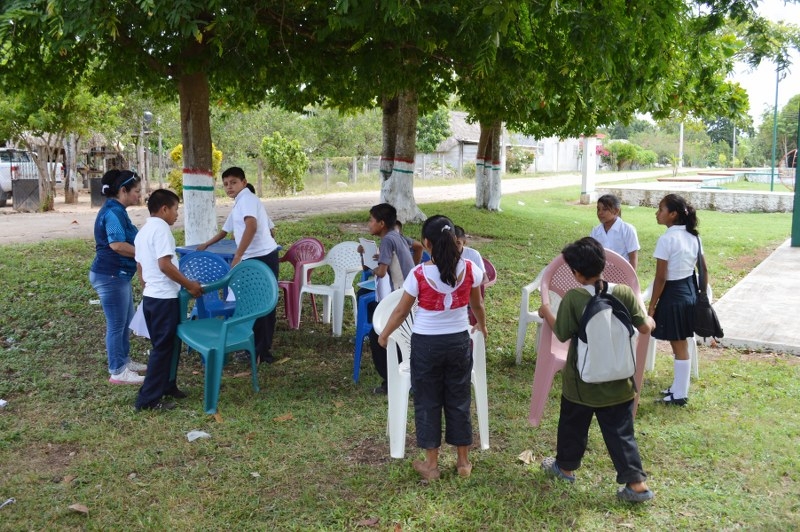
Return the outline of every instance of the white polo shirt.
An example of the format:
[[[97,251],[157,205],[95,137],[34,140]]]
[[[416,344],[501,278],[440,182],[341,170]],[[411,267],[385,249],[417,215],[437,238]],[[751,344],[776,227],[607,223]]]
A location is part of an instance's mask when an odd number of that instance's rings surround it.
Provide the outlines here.
[[[592,229],[590,236],[598,241],[605,248],[610,249],[629,261],[629,254],[640,249],[637,232],[634,226],[617,217],[614,223],[610,229],[606,231],[602,223]]]
[[[485,273],[484,264],[481,254],[475,249],[467,246],[463,246],[461,255],[461,259],[470,260],[481,270],[481,272]]]
[[[180,284],[168,278],[161,270],[157,261],[162,257],[171,256],[171,262],[177,269],[179,264],[176,254],[176,246],[174,237],[168,223],[159,217],[148,217],[145,224],[138,233],[134,241],[136,262],[140,264],[142,269],[142,276],[145,283],[144,296],[160,299],[176,299],[180,288]]]
[[[242,259],[265,256],[273,252],[278,246],[271,234],[271,230],[274,226],[259,198],[248,189],[244,188],[236,195],[234,206],[223,227],[223,231],[233,233],[235,241],[239,245],[246,226],[245,221],[246,216],[255,218],[257,225],[257,229],[253,239],[243,254]]]
[[[667,260],[667,281],[683,279],[692,275],[697,260],[698,250],[699,241],[697,237],[688,232],[685,225],[673,225],[658,239],[653,256],[657,259]]]

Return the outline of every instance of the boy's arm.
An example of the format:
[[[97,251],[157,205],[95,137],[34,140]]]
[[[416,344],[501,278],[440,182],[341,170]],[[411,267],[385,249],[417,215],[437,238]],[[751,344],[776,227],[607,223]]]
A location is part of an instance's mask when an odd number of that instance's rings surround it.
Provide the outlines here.
[[[638,251],[633,251],[628,254],[628,256],[629,262],[634,270],[634,272],[637,268],[638,264]]]
[[[244,220],[245,224],[245,229],[239,242],[237,249],[231,262],[231,268],[241,262],[244,253],[251,243],[258,229],[258,226],[256,218],[252,216],[246,216]]]
[[[206,249],[211,245],[221,240],[227,236],[227,231],[221,230],[217,234],[207,241],[197,246],[197,251],[202,251]]]
[[[178,283],[188,291],[193,297],[201,297],[203,293],[202,285],[197,281],[186,278],[172,262],[171,256],[167,255],[159,258],[158,261],[159,269],[170,279]]]
[[[411,246],[412,257],[414,264],[419,264],[421,260],[424,249],[424,247],[418,240],[413,240]]]

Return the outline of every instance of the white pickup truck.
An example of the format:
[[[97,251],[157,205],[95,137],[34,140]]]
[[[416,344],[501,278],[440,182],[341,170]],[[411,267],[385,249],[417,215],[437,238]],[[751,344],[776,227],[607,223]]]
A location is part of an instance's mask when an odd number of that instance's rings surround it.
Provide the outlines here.
[[[6,206],[7,200],[12,194],[12,181],[20,179],[39,179],[39,174],[34,159],[35,155],[27,151],[11,148],[0,148],[0,207]],[[56,165],[57,169],[56,174],[56,182],[62,182],[63,178],[63,165],[60,163],[48,163],[51,165]]]

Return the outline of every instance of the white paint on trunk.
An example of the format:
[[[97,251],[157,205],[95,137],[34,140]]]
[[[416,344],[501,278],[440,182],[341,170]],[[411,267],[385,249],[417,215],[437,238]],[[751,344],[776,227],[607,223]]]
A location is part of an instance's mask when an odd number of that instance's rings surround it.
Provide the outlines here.
[[[185,229],[185,245],[191,245],[203,243],[216,234],[217,228],[215,208],[214,181],[213,177],[210,173],[184,168],[183,174],[184,225]]]
[[[592,136],[586,136],[583,140],[582,175],[582,186],[580,199],[580,203],[587,205],[595,203],[597,199],[597,194],[595,188],[595,178],[597,162],[596,145],[596,137]]]
[[[398,217],[403,223],[412,222],[420,222],[425,220],[425,215],[418,207],[415,200],[413,192],[413,185],[414,163],[400,160],[394,160],[390,177],[382,182],[381,193],[381,201],[391,204],[396,208]],[[382,160],[382,168],[384,167]]]

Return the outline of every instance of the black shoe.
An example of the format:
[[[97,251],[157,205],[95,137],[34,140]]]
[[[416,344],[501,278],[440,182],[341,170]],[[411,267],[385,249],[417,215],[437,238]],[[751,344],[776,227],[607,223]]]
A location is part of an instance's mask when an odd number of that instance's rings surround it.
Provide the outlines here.
[[[171,397],[175,399],[183,399],[189,396],[188,395],[188,394],[177,388],[172,389],[174,390],[164,393],[164,396],[169,397]]]
[[[384,382],[379,386],[377,387],[372,390],[372,393],[376,395],[387,395],[388,391],[387,384],[388,383]]]
[[[661,390],[660,393],[662,396],[666,396],[672,394],[671,388],[666,388],[668,389]]]
[[[264,363],[271,364],[275,362],[275,359],[273,354],[271,350],[269,350],[263,355],[259,355],[257,358],[257,363]]]
[[[674,398],[673,393],[670,393],[664,397],[664,398],[657,402],[670,406],[680,406],[682,407],[687,405],[688,401],[688,397],[684,398]]]
[[[166,402],[160,401],[154,405],[142,406],[137,406],[136,409],[137,412],[144,410],[164,411],[171,410],[176,408],[176,403],[172,402]]]

